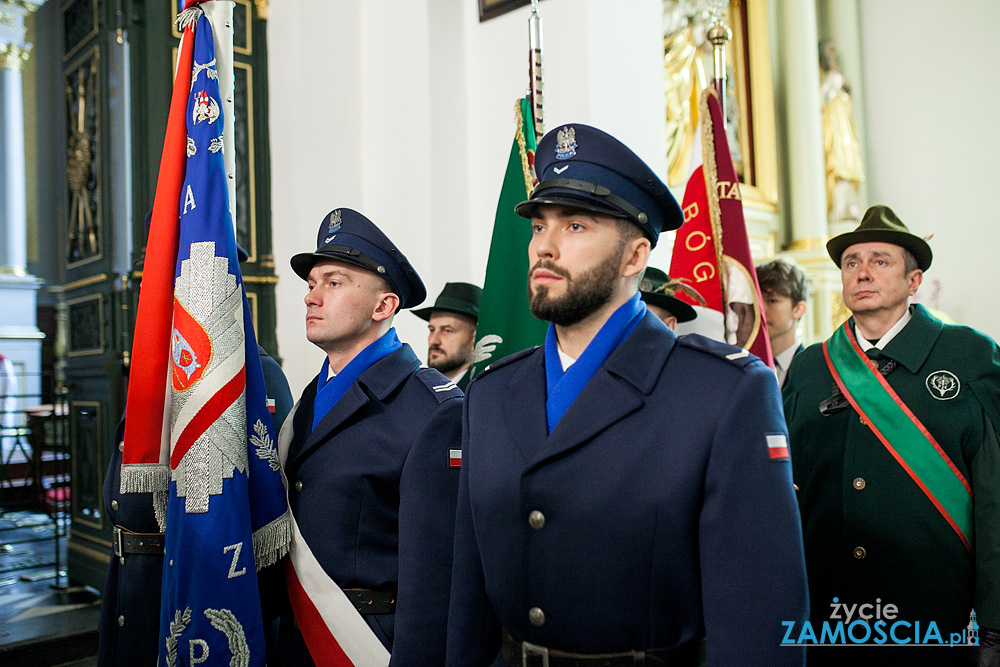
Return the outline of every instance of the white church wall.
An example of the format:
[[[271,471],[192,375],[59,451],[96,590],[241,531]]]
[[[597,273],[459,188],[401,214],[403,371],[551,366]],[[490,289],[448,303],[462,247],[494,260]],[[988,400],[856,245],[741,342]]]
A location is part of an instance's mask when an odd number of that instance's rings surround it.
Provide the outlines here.
[[[985,298],[995,284],[994,268],[1000,248],[1000,232],[990,196],[1000,177],[1000,137],[989,119],[1000,105],[1000,91],[995,84],[994,63],[1000,61],[1000,45],[993,34],[1000,21],[1000,4],[992,0],[968,0],[944,4],[930,0],[885,0],[860,3],[870,202],[889,205],[916,235],[935,234],[930,242],[935,256],[920,291],[923,302],[929,302],[937,280],[941,282],[941,309],[959,323],[969,325],[1000,339],[1000,311]]]
[[[340,0],[336,2],[272,3],[269,13],[269,45],[274,243],[277,284],[279,350],[293,391],[296,395],[316,372],[323,356],[303,337],[304,285],[287,265],[290,255],[315,248],[315,233],[322,217],[336,206],[355,207],[381,226],[406,254],[426,282],[430,302],[447,281],[483,282],[497,200],[514,131],[513,104],[526,90],[528,65],[526,8],[480,24],[474,3],[463,0]],[[662,71],[661,6],[659,0],[631,0],[627,3],[598,0],[547,0],[539,5],[544,23],[546,126],[575,122],[596,125],[622,139],[661,173],[665,170]],[[395,318],[399,335],[424,359],[426,352],[426,324],[405,311]]]

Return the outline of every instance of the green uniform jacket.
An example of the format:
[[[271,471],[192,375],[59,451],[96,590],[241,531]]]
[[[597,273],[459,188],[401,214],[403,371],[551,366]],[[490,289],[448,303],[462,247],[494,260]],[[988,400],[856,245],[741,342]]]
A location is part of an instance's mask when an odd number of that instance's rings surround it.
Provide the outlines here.
[[[900,364],[887,378],[889,384],[927,428],[972,486],[974,501],[973,553],[969,552],[935,507],[851,407],[826,417],[820,413],[819,404],[832,395],[835,386],[819,343],[795,357],[784,392],[785,415],[789,430],[794,480],[801,509],[813,625],[818,636],[823,621],[831,622],[833,597],[846,604],[896,604],[899,621],[936,621],[943,636],[966,628],[973,606],[981,626],[1000,628],[1000,451],[996,427],[1000,425],[1000,350],[993,340],[968,327],[945,325],[917,304],[907,325],[887,344],[882,354]],[[942,658],[936,648],[902,649],[894,647],[876,650],[881,657],[871,664],[968,664],[967,651],[949,648]],[[958,389],[944,395],[928,387],[928,377],[947,370],[959,380]],[[843,657],[833,648],[810,650],[809,664],[838,664]],[[852,665],[870,650],[853,648],[848,653]]]

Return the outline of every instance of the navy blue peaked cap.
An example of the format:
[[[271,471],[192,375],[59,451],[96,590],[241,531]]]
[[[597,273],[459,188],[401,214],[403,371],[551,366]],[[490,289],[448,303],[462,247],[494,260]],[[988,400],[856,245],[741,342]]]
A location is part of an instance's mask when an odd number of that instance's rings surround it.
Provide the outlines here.
[[[426,299],[426,289],[420,277],[405,256],[375,224],[359,212],[346,208],[339,208],[325,216],[318,230],[316,252],[295,254],[289,262],[295,273],[305,280],[317,261],[324,259],[338,259],[369,270],[385,279],[400,299],[401,308],[411,308],[419,305]]]
[[[535,167],[539,182],[528,199],[514,207],[519,215],[530,218],[539,204],[561,204],[628,219],[638,225],[655,247],[660,232],[678,229],[684,220],[681,208],[665,184],[634,152],[612,136],[598,129],[580,124],[566,124],[549,131],[537,145]]]

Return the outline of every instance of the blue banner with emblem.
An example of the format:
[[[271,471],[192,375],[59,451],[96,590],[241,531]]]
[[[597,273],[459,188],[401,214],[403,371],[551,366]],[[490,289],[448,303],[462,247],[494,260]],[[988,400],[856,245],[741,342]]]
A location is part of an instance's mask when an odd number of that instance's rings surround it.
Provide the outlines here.
[[[276,450],[276,434],[267,405],[263,374],[237,255],[228,184],[224,153],[234,148],[224,145],[225,106],[219,82],[221,69],[232,63],[217,62],[212,23],[200,9],[184,10],[185,39],[195,40],[186,117],[186,164],[179,205],[180,237],[175,272],[170,367],[169,454],[170,476],[165,513],[166,548],[162,586],[159,658],[164,665],[265,665],[264,638],[256,571],[279,560],[287,551],[292,530]],[[231,31],[222,31],[223,38],[231,38]]]

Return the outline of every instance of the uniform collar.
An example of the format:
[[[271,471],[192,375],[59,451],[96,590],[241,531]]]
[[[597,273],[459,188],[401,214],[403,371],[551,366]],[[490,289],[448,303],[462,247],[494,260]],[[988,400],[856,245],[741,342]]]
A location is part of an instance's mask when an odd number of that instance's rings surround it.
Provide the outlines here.
[[[625,380],[644,395],[650,394],[660,377],[663,367],[674,348],[677,338],[676,334],[660,321],[658,317],[651,312],[647,312],[634,331],[609,357],[604,366],[609,372]]]
[[[788,368],[793,358],[801,346],[801,342],[799,339],[795,339],[794,343],[785,350],[774,357],[775,365],[787,371]]]
[[[854,325],[854,332],[862,351],[866,351],[872,348],[883,350],[886,346],[906,325],[910,320],[912,316],[909,306],[897,322],[874,344],[861,335],[856,323]]]
[[[931,314],[920,304],[910,306],[908,313],[911,317],[893,337],[881,348],[885,356],[896,361],[907,368],[912,373],[916,373],[920,368],[929,355],[943,327],[943,323]],[[863,345],[862,340],[859,336],[859,345]],[[852,317],[851,326],[855,326]]]
[[[383,400],[394,390],[415,370],[420,367],[420,362],[410,346],[404,342],[401,348],[391,353],[371,366],[358,378],[357,382],[367,388],[377,400]]]

